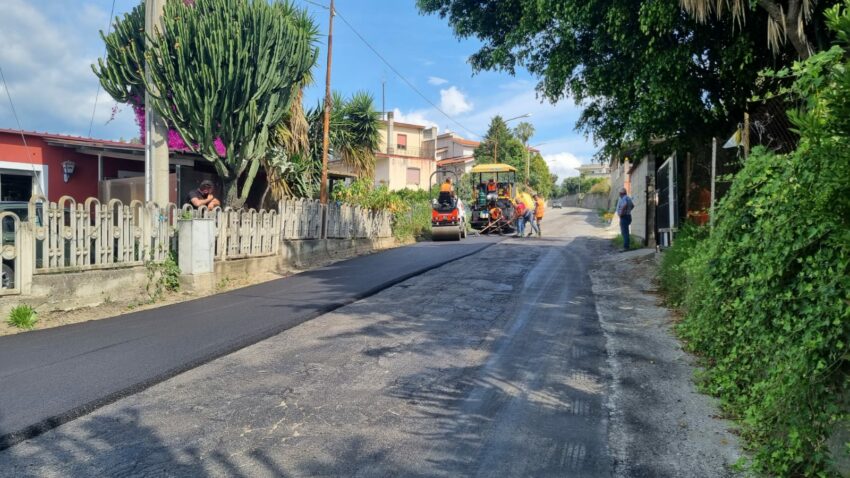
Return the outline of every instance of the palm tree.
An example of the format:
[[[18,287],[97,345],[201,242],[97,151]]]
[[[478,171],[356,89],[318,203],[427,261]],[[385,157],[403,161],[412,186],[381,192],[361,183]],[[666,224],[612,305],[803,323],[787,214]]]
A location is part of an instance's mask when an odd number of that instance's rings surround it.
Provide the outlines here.
[[[807,59],[813,52],[813,48],[805,29],[807,25],[811,22],[816,0],[755,0],[756,4],[767,13],[768,44],[772,51],[778,52],[781,44],[788,40],[794,48],[800,59]],[[731,12],[734,21],[740,26],[744,24],[747,9],[751,6],[751,0],[680,0],[681,5],[688,13],[699,21],[705,22],[713,12],[719,19],[727,9]]]
[[[379,146],[380,138],[379,132],[380,114],[375,110],[373,96],[365,92],[357,92],[347,99],[338,93],[333,92],[329,132],[329,143],[333,158],[338,159],[351,168],[358,177],[369,177],[374,173],[375,161],[375,152]],[[310,126],[309,134],[310,138],[311,152],[314,161],[321,165],[323,108],[321,104],[307,112],[307,119]]]
[[[533,137],[535,133],[535,129],[533,125],[527,122],[521,122],[514,128],[514,133],[523,144],[527,145],[530,138]]]

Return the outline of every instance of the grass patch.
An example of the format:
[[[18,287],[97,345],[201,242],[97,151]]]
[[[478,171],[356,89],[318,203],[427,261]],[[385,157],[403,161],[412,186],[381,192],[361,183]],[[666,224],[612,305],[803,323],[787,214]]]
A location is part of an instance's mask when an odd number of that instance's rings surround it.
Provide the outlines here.
[[[643,239],[640,238],[634,235],[630,235],[630,250],[636,250],[642,248]],[[621,249],[623,248],[623,238],[621,234],[612,239],[612,242],[616,248]]]
[[[11,310],[7,319],[7,324],[14,327],[27,330],[33,329],[38,321],[37,317],[37,313],[30,305],[18,305]]]

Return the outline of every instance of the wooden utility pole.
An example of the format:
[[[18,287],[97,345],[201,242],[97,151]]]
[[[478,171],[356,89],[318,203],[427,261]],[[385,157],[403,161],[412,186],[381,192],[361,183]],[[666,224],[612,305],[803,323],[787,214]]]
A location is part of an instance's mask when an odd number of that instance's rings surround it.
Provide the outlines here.
[[[710,224],[710,230],[713,231],[715,219],[715,195],[716,173],[717,151],[717,137],[712,137],[712,151],[711,174],[711,199],[709,216]]]
[[[325,94],[323,129],[322,173],[320,191],[320,200],[322,205],[327,205],[328,201],[328,165],[329,143],[329,124],[332,106],[331,83],[332,43],[333,21],[335,12],[334,7],[334,0],[331,0],[329,10],[328,48],[327,55]]]
[[[164,207],[170,202],[169,177],[169,154],[167,141],[168,135],[167,127],[161,116],[152,108],[151,92],[146,89],[145,110],[145,200],[155,202],[159,207]],[[165,0],[145,0],[145,31],[148,36],[153,36],[156,28],[161,32],[163,28],[162,17]],[[145,69],[146,81],[147,85],[151,85],[151,76],[146,62]]]

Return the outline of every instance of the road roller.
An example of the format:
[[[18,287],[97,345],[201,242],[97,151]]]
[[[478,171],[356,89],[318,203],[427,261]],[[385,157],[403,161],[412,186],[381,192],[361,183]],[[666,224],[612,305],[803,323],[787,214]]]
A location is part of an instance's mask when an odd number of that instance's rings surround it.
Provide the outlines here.
[[[434,171],[429,181],[429,197],[433,198],[432,203],[431,235],[433,241],[448,240],[454,240],[458,241],[466,237],[466,216],[464,207],[461,201],[454,192],[454,186],[458,184],[458,178],[455,172],[449,171]],[[441,175],[444,179],[438,187],[438,195],[434,196],[435,177],[439,178]]]

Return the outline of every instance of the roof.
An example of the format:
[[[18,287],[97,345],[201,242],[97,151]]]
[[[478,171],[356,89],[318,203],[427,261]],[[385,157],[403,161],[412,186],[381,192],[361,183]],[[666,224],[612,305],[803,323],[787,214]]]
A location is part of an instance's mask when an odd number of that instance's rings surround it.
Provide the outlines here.
[[[38,137],[45,141],[48,145],[75,149],[79,153],[91,155],[102,155],[113,158],[136,160],[144,160],[145,144],[131,143],[109,140],[41,132],[16,130],[12,129],[0,128],[0,134],[9,134],[17,136],[21,135]],[[191,165],[194,160],[201,156],[196,153],[186,151],[170,149],[169,160],[170,164],[180,164]]]
[[[409,128],[424,130],[428,128],[428,126],[405,123],[397,121],[393,121],[394,126],[408,127]],[[382,120],[380,121],[384,124],[382,125],[386,125],[388,124],[388,120]]]
[[[502,163],[493,163],[489,164],[480,164],[473,167],[471,173],[489,173],[512,172],[516,172],[516,168],[506,164]]]
[[[91,146],[110,146],[127,147],[137,149],[144,149],[144,145],[140,143],[132,143],[101,139],[51,133],[43,132],[10,129],[4,128],[0,128],[0,133],[4,133],[16,135],[21,135],[22,133],[27,136],[36,136],[45,139],[67,140],[83,142]]]
[[[464,156],[462,157],[456,157],[443,159],[437,161],[438,166],[453,164],[464,163],[474,161],[474,156]]]

